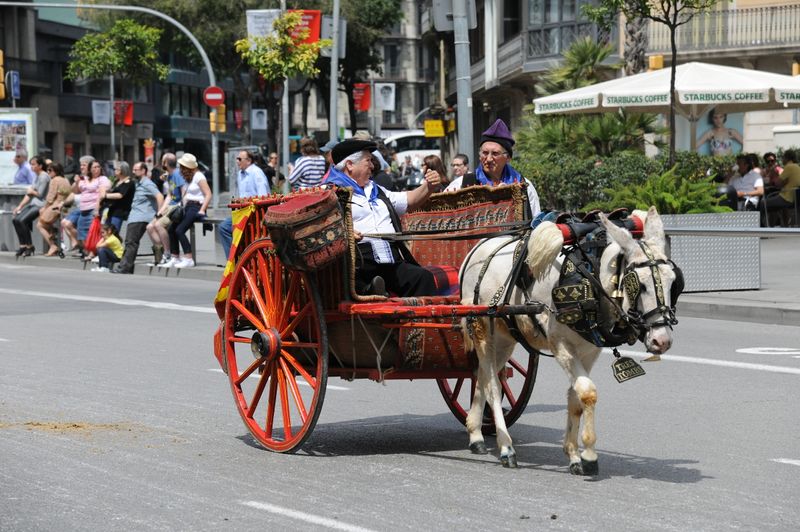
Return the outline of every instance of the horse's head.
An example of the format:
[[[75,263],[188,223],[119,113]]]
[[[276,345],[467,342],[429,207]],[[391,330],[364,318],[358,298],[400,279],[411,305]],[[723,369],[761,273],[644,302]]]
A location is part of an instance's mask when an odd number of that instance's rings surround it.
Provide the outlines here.
[[[651,207],[647,213],[643,239],[635,240],[628,231],[615,225],[602,214],[600,218],[611,240],[620,247],[609,246],[607,252],[611,257],[607,259],[608,271],[615,270],[609,279],[616,282],[615,289],[622,291],[623,300],[622,307],[633,323],[644,331],[640,339],[644,342],[648,352],[659,354],[666,352],[672,345],[672,326],[677,323],[674,313],[675,303],[683,284],[682,274],[678,268],[666,255],[666,243],[662,221],[655,208]]]

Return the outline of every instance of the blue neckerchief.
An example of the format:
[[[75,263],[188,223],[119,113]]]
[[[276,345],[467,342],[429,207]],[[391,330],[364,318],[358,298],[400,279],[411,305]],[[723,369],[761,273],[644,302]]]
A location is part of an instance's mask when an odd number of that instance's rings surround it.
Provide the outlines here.
[[[327,184],[332,184],[344,187],[351,187],[355,194],[367,197],[364,189],[356,183],[353,179],[334,167],[331,167],[330,172],[325,182]],[[371,193],[369,198],[369,202],[374,204],[377,200],[378,190],[378,185],[373,182]]]
[[[520,182],[522,181],[522,177],[510,164],[506,164],[501,175],[501,184],[510,184]],[[476,180],[482,185],[488,185],[493,186],[494,184],[485,174],[481,165],[478,165],[475,171]]]

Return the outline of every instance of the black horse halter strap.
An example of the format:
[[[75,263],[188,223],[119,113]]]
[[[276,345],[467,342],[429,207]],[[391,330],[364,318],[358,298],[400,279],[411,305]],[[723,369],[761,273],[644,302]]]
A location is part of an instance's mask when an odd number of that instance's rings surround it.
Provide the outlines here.
[[[679,322],[675,318],[673,302],[667,304],[662,281],[658,266],[667,264],[674,268],[672,261],[665,259],[656,259],[652,251],[644,241],[636,241],[647,258],[647,261],[627,264],[626,273],[621,282],[628,296],[631,306],[629,314],[638,314],[638,301],[641,295],[641,282],[635,270],[641,267],[649,267],[654,281],[656,304],[655,308],[637,317],[645,330],[660,327],[671,327]],[[650,320],[655,316],[660,316],[660,319]]]

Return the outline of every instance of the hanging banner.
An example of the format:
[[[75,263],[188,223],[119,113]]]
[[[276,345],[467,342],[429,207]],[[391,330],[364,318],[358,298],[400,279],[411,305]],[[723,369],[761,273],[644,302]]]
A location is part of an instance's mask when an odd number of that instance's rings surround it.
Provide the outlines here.
[[[115,124],[129,126],[133,125],[133,100],[119,100],[114,102],[114,116]]]
[[[110,124],[110,102],[105,100],[92,100],[92,112],[93,124]]]
[[[353,93],[356,111],[369,111],[371,102],[370,83],[355,83]]]
[[[290,12],[301,13],[301,24],[294,29],[293,36],[295,39],[304,28],[309,30],[308,36],[297,43],[314,43],[320,40],[320,33],[322,16],[320,10],[287,10]]]

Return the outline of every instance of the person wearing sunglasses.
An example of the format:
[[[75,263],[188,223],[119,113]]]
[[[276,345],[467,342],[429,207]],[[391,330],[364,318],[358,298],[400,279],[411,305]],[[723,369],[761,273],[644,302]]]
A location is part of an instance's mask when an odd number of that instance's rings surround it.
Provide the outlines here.
[[[535,218],[541,211],[538,194],[533,184],[519,173],[510,163],[513,154],[512,150],[515,142],[505,122],[501,119],[497,119],[493,125],[482,133],[479,144],[479,159],[480,163],[476,168],[474,174],[467,174],[454,180],[447,186],[446,191],[453,191],[475,185],[493,186],[506,185],[523,182],[527,183],[527,195],[531,212],[531,219]]]
[[[265,196],[270,193],[270,189],[268,179],[264,172],[254,162],[254,154],[247,150],[243,150],[238,153],[236,159],[239,170],[236,174],[236,189],[233,193],[233,197],[246,198],[252,197]],[[230,215],[218,225],[217,233],[219,241],[227,258],[232,244],[232,218]]]

